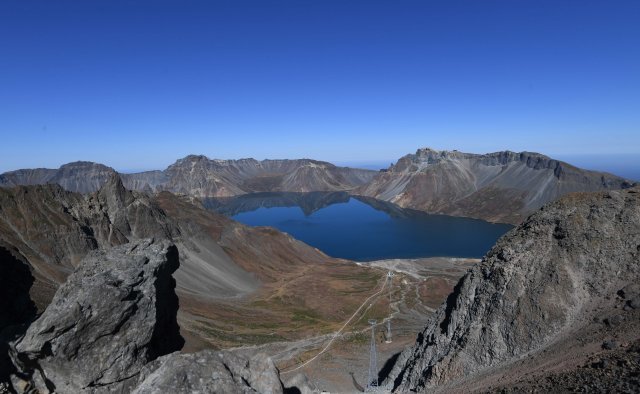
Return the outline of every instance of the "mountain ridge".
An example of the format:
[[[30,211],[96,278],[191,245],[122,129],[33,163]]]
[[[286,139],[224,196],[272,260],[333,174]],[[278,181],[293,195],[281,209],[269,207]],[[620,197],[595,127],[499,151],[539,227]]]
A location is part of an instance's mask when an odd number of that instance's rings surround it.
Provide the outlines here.
[[[332,163],[310,159],[267,159],[260,161],[252,158],[234,159],[210,159],[203,155],[189,155],[177,160],[164,170],[153,170],[134,173],[118,173],[115,169],[99,163],[83,161],[70,162],[57,169],[36,168],[10,171],[0,174],[0,187],[54,183],[59,184],[69,191],[88,193],[96,191],[114,174],[118,174],[126,187],[132,190],[151,192],[166,191],[193,195],[197,197],[226,197],[257,192],[279,191],[287,192],[334,191],[350,190],[367,182],[375,175],[376,171],[370,170],[336,166]]]
[[[433,213],[476,218],[494,222],[517,224],[543,205],[570,192],[628,188],[635,184],[630,181],[608,173],[584,170],[562,161],[553,159],[540,153],[503,151],[485,154],[466,153],[457,151],[440,151],[429,148],[423,148],[401,158],[386,170],[380,173],[370,182],[354,190],[352,194],[375,198],[394,203],[404,208],[411,208]]]

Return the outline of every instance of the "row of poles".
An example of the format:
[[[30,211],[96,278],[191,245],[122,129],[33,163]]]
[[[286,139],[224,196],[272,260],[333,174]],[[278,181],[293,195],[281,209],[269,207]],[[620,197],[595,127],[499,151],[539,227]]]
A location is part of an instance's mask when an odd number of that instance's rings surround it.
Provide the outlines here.
[[[377,320],[371,318],[368,322],[371,327],[370,358],[367,385],[365,391],[375,391],[379,385],[378,377],[377,358],[377,354],[375,332],[375,328],[377,324]],[[391,305],[392,299],[392,281],[394,275],[392,271],[389,271],[386,278],[389,282],[389,315],[387,322],[386,343],[392,343],[391,330],[392,309]]]

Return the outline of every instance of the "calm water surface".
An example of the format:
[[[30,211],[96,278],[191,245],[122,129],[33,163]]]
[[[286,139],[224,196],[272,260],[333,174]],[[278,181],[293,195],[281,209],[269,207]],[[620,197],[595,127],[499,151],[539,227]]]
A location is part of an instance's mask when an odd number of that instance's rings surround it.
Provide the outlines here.
[[[493,224],[479,220],[439,215],[429,215],[417,211],[401,209],[394,205],[373,200],[360,200],[343,193],[260,193],[227,200],[223,203],[210,202],[209,208],[227,214],[239,222],[253,226],[271,226],[288,233],[300,240],[321,250],[331,256],[360,261],[394,258],[409,258],[443,256],[468,257],[482,257],[504,233],[513,227],[503,224]]]

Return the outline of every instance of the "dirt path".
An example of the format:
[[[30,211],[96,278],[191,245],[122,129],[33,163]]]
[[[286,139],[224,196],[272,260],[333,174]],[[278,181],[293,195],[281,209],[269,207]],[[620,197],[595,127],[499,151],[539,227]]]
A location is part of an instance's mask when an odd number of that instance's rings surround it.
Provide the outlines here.
[[[376,297],[383,293],[384,289],[386,288],[389,277],[385,275],[385,279],[379,291],[367,298],[342,326],[338,331],[334,332],[329,341],[321,351],[311,358],[298,366],[294,368],[284,371],[279,372],[282,374],[286,374],[291,373],[300,369],[304,367],[309,364],[315,360],[328,350],[332,343],[340,336],[343,331],[349,324],[363,309],[368,303],[370,308],[372,304],[371,300]]]

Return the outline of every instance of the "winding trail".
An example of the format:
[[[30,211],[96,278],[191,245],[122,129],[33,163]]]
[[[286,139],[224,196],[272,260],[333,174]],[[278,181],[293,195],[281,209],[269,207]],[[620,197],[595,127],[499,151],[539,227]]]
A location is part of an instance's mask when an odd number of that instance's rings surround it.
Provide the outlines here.
[[[339,330],[335,332],[329,341],[322,350],[313,357],[306,361],[300,365],[292,369],[285,371],[280,371],[280,374],[285,374],[293,372],[300,369],[304,367],[316,359],[328,350],[331,345],[353,319],[359,314],[363,307],[371,301],[375,297],[381,294],[384,290],[387,284],[389,278],[385,276],[385,279],[380,290],[367,298],[343,325]]]

